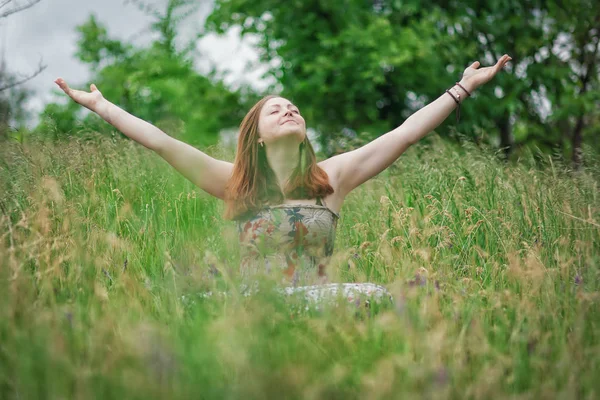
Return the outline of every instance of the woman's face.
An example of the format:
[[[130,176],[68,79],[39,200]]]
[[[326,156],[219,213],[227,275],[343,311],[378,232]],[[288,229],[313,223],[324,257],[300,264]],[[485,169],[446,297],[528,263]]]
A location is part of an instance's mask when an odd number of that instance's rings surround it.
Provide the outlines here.
[[[304,119],[300,114],[299,109],[288,100],[281,97],[277,97],[269,100],[265,103],[260,113],[258,130],[260,138],[267,144],[278,140],[285,137],[288,139],[295,139],[294,142],[300,143],[306,138],[306,128]]]

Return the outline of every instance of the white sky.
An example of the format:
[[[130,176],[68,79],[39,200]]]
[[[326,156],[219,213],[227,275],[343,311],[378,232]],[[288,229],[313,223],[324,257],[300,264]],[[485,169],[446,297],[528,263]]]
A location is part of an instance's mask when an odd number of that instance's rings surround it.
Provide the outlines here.
[[[137,6],[124,0],[104,0],[100,1],[78,0],[41,0],[39,3],[28,9],[0,20],[0,48],[6,60],[8,71],[28,75],[34,72],[41,58],[48,68],[25,85],[30,88],[37,92],[26,107],[36,115],[48,101],[56,101],[56,93],[65,97],[58,89],[53,80],[60,76],[72,86],[79,87],[90,78],[89,66],[78,61],[75,57],[77,35],[75,28],[86,21],[91,13],[95,14],[99,22],[106,26],[110,37],[140,45],[148,44],[154,39],[148,27],[153,18],[140,11]],[[248,40],[240,41],[238,31],[232,30],[225,36],[208,35],[198,42],[198,48],[202,55],[197,61],[198,70],[206,72],[213,63],[225,76],[225,82],[234,88],[241,82],[251,83],[256,88],[264,87],[267,83],[260,78],[266,68],[248,69],[246,65],[248,61],[256,61],[258,57]],[[199,30],[212,7],[212,1],[204,1],[196,14],[186,19],[182,27],[180,39],[185,40]],[[153,1],[163,10],[167,0]],[[24,1],[13,0],[16,5]],[[37,118],[28,125],[35,125]]]

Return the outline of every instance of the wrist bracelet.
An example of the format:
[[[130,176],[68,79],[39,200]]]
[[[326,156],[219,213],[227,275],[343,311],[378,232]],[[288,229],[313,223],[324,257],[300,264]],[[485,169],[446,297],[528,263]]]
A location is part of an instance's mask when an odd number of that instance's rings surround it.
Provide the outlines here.
[[[456,95],[459,102],[460,104],[461,102],[461,100],[459,91],[454,87],[450,88],[455,90],[454,91]]]
[[[468,97],[472,96],[471,95],[471,93],[463,87],[464,86],[459,83],[461,82],[456,82],[456,86],[457,85],[463,90],[467,93]]]
[[[457,98],[453,95],[452,94],[449,90],[450,89],[446,89],[446,93],[448,93],[453,99],[457,104],[460,104]]]
[[[446,93],[448,93],[458,105],[457,110],[456,119],[456,123],[458,124],[460,116],[460,106],[461,104],[457,98],[453,95],[451,93],[448,88],[447,90],[446,88]]]

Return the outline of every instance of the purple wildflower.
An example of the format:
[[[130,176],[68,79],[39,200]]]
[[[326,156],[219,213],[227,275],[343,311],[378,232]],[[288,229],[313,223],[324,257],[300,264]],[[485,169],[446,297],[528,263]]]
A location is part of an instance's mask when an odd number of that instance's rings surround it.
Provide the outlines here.
[[[72,326],[72,324],[73,314],[71,312],[67,312],[66,311],[65,316],[70,326]]]
[[[220,275],[220,271],[216,268],[215,264],[211,263],[209,266],[209,270],[212,275],[214,276],[218,276]]]
[[[408,282],[410,287],[419,286],[425,286],[427,280],[426,277],[423,276],[418,273],[415,274],[415,279],[411,280]]]
[[[443,386],[447,384],[449,379],[449,375],[448,370],[444,367],[440,367],[437,372],[435,378],[436,384],[439,386]]]

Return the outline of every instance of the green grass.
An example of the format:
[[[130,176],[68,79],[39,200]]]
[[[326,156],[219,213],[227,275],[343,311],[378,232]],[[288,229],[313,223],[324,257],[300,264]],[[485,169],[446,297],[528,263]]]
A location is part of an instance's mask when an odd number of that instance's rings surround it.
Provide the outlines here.
[[[235,291],[239,258],[235,226],[221,218],[224,204],[192,186],[158,156],[134,143],[118,139],[73,140],[67,143],[3,143],[0,156],[0,399],[62,398],[316,398],[520,398],[597,398],[600,394],[600,208],[597,166],[572,174],[559,163],[542,159],[544,167],[534,170],[535,156],[524,157],[518,165],[506,165],[478,149],[448,145],[432,137],[408,150],[394,165],[350,194],[343,205],[329,274],[334,281],[383,283],[394,295],[396,306],[372,311],[327,308],[320,312],[294,312],[288,302],[265,291],[248,299]],[[228,300],[200,299],[199,292],[230,288]],[[222,149],[211,149],[212,155],[232,161],[233,155]],[[210,265],[221,273],[210,274]]]

